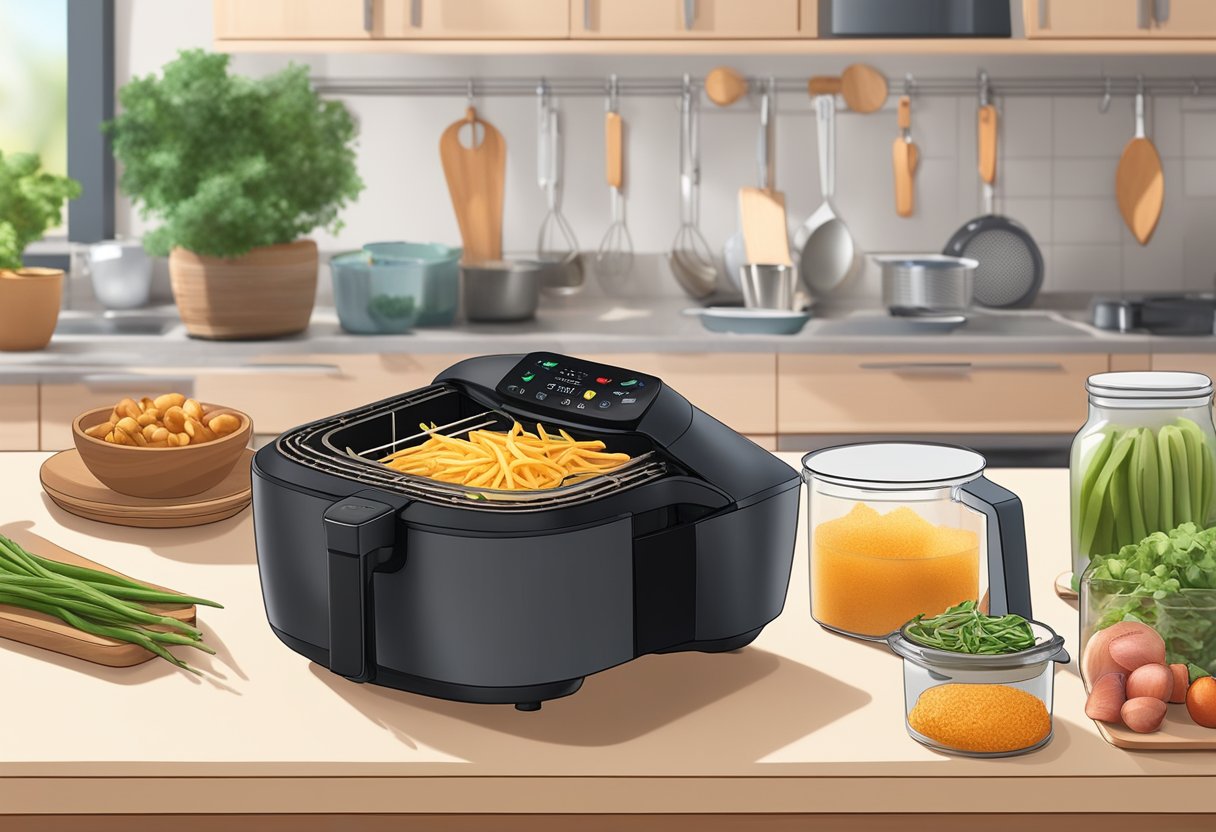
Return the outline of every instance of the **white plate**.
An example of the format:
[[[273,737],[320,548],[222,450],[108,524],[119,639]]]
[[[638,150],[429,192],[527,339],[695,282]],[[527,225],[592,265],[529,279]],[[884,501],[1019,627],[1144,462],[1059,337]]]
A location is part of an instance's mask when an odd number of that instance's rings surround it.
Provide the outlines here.
[[[717,332],[748,334],[788,335],[800,332],[812,315],[809,311],[793,311],[732,307],[687,308],[684,314],[698,316],[706,330]]]

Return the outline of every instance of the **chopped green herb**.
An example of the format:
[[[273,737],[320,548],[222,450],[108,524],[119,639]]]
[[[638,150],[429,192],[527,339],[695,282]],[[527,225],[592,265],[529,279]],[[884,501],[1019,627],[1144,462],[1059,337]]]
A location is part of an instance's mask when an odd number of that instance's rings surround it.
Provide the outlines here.
[[[1020,615],[988,616],[979,611],[977,601],[965,601],[936,616],[926,618],[923,614],[916,617],[906,627],[905,632],[910,639],[923,646],[960,653],[987,655],[1008,654],[1031,648],[1037,641],[1028,621]]]

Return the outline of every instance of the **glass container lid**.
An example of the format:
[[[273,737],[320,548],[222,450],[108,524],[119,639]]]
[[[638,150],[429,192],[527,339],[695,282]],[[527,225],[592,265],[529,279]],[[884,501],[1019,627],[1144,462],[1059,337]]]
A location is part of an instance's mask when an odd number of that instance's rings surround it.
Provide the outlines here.
[[[1087,392],[1094,397],[1118,400],[1170,400],[1200,398],[1211,396],[1213,392],[1212,380],[1202,373],[1165,371],[1145,372],[1110,372],[1093,375],[1088,378],[1086,385]]]
[[[812,452],[802,458],[803,473],[833,484],[871,490],[916,490],[958,485],[973,480],[983,472],[987,461],[979,453],[962,447],[930,443],[879,442],[839,446]]]
[[[1035,638],[1036,645],[1016,652],[1001,654],[984,654],[964,653],[925,646],[915,641],[906,634],[907,625],[887,637],[887,643],[894,652],[906,659],[928,669],[939,668],[958,670],[1006,670],[1031,666],[1051,661],[1067,664],[1071,659],[1064,649],[1064,639],[1046,625],[1035,621],[1029,621],[1030,626]]]

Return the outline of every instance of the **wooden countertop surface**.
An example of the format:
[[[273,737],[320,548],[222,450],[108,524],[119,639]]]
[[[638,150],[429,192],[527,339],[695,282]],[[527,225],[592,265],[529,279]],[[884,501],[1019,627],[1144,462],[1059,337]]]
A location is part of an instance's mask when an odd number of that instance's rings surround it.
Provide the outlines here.
[[[126,573],[223,602],[227,609],[200,611],[201,624],[219,656],[190,655],[208,673],[202,681],[158,661],[130,669],[106,669],[10,642],[0,643],[4,730],[0,732],[0,814],[276,812],[550,813],[573,812],[1210,812],[1216,780],[1216,752],[1130,753],[1108,746],[1083,713],[1083,694],[1075,663],[1057,671],[1054,741],[1041,752],[1000,761],[941,756],[918,745],[904,733],[901,661],[883,648],[829,635],[809,617],[805,531],[802,527],[785,611],[751,646],[737,654],[651,656],[589,678],[576,695],[546,704],[540,713],[441,701],[341,680],[280,645],[266,624],[261,603],[250,513],[194,530],[139,530],[99,524],[65,514],[43,497],[36,472],[46,453],[0,453],[4,508],[0,531],[20,527]],[[1036,616],[1064,634],[1077,654],[1075,609],[1053,595],[1052,580],[1068,563],[1067,473],[1060,470],[997,470],[990,477],[1020,494],[1026,506]]]

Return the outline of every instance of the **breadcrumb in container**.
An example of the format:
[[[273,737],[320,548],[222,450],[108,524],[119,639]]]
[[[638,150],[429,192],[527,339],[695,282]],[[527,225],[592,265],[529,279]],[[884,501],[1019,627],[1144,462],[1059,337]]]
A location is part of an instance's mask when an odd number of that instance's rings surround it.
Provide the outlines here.
[[[932,687],[922,693],[908,716],[909,725],[913,730],[944,747],[964,751],[984,753],[1012,752],[1032,747],[1046,738],[1051,730],[1051,718],[1044,703],[1034,695],[1016,688],[997,684],[966,684],[952,683]]]

